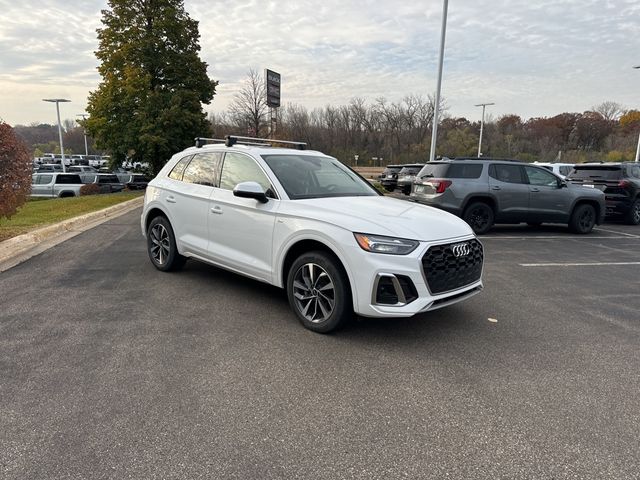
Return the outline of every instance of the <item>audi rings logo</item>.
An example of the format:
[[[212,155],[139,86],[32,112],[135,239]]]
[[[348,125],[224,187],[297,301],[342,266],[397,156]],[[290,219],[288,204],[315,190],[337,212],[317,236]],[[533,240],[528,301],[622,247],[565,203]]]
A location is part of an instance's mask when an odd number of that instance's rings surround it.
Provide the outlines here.
[[[459,257],[466,256],[471,252],[471,248],[469,244],[470,243],[459,243],[451,246],[451,249],[455,257]]]

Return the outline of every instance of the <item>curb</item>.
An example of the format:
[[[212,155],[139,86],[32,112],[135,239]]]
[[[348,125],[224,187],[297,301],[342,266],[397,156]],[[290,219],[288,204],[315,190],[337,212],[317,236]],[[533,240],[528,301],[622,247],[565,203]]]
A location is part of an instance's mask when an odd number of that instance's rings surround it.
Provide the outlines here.
[[[140,197],[130,200],[99,210],[68,219],[58,223],[39,228],[21,235],[11,238],[0,243],[0,273],[44,251],[106,221],[129,212],[143,205],[144,197]]]

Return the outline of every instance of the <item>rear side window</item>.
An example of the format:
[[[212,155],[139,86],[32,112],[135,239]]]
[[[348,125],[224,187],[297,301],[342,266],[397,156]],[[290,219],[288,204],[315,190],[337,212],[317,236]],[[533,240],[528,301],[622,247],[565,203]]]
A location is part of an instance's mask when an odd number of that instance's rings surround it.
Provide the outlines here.
[[[571,174],[571,179],[591,179],[616,180],[622,178],[622,170],[620,166],[593,166],[585,167],[575,166],[574,170]]]
[[[79,175],[75,174],[59,174],[56,179],[56,184],[78,184],[82,183],[82,182]]]
[[[53,175],[40,175],[37,179],[37,184],[49,184],[52,180]]]
[[[571,172],[572,168],[571,166],[560,166],[559,169],[560,174],[564,176],[567,176]]]
[[[213,187],[217,185],[217,174],[222,158],[222,152],[209,152],[195,155],[184,171],[182,180],[185,182],[204,185]]]
[[[182,180],[184,170],[187,164],[192,157],[192,154],[179,160],[169,174],[169,178],[176,180]]]
[[[523,184],[526,183],[523,174],[522,168],[517,165],[494,164],[490,166],[489,173],[490,176],[495,179],[502,182],[509,183]]]
[[[418,177],[448,178],[469,179],[479,178],[481,176],[483,166],[482,164],[460,163],[431,163],[433,164],[428,164],[419,172]]]

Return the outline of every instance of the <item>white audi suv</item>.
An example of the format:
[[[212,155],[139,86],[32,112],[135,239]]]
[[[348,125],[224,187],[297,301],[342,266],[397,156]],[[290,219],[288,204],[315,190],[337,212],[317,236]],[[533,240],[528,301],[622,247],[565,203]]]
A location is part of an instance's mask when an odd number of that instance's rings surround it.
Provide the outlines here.
[[[340,326],[353,312],[366,317],[406,317],[443,307],[467,299],[482,290],[483,247],[465,222],[452,214],[416,203],[383,196],[368,182],[337,160],[320,152],[305,150],[302,143],[229,136],[219,143],[212,139],[196,139],[196,146],[175,154],[147,187],[141,219],[142,233],[146,236],[149,258],[157,270],[168,271],[181,267],[188,258],[200,260],[285,289],[292,309],[304,326],[317,332],[328,332]]]

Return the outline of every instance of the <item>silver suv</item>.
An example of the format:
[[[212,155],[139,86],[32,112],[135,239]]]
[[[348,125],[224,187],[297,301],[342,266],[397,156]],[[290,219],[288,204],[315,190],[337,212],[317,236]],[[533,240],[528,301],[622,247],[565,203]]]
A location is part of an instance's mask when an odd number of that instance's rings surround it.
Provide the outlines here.
[[[565,223],[576,233],[589,233],[595,225],[602,222],[606,211],[604,195],[600,191],[569,184],[559,177],[543,168],[513,160],[458,158],[427,163],[417,176],[411,194],[413,200],[430,206],[437,207],[460,216],[471,226],[476,234],[486,233],[494,223],[514,224],[524,222],[535,226],[545,223]]]

